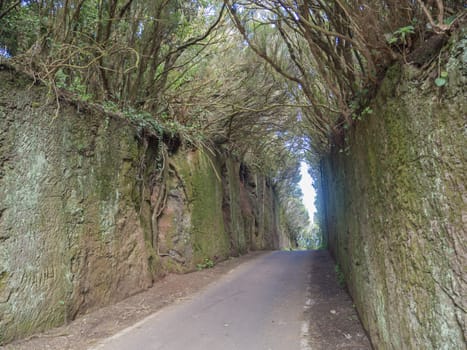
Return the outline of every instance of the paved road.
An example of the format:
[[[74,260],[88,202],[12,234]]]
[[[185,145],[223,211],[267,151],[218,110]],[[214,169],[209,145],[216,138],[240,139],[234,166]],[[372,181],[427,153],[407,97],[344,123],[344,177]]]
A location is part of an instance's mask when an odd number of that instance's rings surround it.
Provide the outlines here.
[[[307,287],[310,276],[312,252],[283,252],[279,251],[263,255],[238,267],[202,292],[194,295],[190,298],[165,308],[134,326],[106,340],[93,349],[104,350],[153,350],[305,350],[310,349],[307,343],[308,324],[304,318],[307,299]]]

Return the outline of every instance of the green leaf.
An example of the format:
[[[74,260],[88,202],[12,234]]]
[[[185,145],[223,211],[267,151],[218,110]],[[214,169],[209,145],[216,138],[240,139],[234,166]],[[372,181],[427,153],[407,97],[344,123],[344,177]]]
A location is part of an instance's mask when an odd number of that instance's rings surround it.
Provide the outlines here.
[[[443,70],[440,74],[440,77],[443,78],[447,78],[448,76],[448,72],[444,71]]]
[[[439,77],[436,79],[435,80],[435,84],[437,87],[441,87],[445,85],[447,81],[446,80],[445,78]]]
[[[451,25],[454,21],[456,18],[456,16],[454,15],[449,17],[445,19],[444,20],[444,24],[449,25]]]
[[[406,30],[406,32],[411,33],[413,33],[411,34],[415,33],[415,29],[414,26],[410,25],[405,28]]]
[[[411,25],[403,27],[402,27],[395,31],[394,34],[413,34],[414,32],[414,27]]]

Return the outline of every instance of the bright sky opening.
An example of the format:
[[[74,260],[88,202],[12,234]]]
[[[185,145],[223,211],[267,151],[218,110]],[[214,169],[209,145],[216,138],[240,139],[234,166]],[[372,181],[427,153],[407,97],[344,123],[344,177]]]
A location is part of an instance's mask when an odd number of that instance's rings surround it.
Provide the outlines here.
[[[314,214],[316,210],[314,202],[316,194],[313,186],[312,185],[313,181],[311,177],[308,172],[308,166],[305,162],[301,162],[300,171],[301,175],[301,179],[299,185],[303,193],[302,202],[303,200],[304,205],[308,211],[311,223],[313,223]]]

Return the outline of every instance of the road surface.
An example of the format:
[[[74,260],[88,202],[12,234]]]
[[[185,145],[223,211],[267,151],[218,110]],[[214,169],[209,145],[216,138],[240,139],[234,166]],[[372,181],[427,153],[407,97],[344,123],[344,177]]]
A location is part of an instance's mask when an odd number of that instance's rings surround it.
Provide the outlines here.
[[[277,350],[310,349],[307,338],[307,323],[304,316],[307,302],[307,286],[310,280],[311,252],[294,252],[276,251],[241,265],[201,292],[161,310],[135,325],[100,343],[94,350],[126,350],[130,349],[143,350],[249,350]]]

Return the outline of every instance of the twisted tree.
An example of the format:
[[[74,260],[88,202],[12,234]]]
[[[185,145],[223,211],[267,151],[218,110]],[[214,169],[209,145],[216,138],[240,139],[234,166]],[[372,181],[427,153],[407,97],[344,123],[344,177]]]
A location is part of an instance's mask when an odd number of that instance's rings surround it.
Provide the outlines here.
[[[312,164],[334,144],[345,147],[345,131],[372,111],[367,106],[388,66],[396,59],[404,59],[420,66],[429,65],[440,49],[450,31],[465,15],[462,2],[457,0],[227,0],[219,1],[197,0],[190,1],[174,0],[0,0],[0,58],[49,86],[58,107],[63,97],[128,118],[161,137],[166,133],[190,146],[221,149],[273,178],[293,189],[297,182],[286,182],[284,174],[298,167],[298,159],[305,158]],[[430,53],[416,51],[421,45],[434,47]]]
[[[363,111],[390,63],[416,46],[415,41],[423,42],[426,35],[448,33],[457,16],[462,15],[462,4],[457,1],[426,1],[388,0],[376,2],[368,0],[355,1],[347,0],[326,1],[322,0],[304,0],[300,1],[284,0],[225,0],[232,20],[247,43],[256,54],[270,64],[281,76],[295,84],[294,92],[299,105],[308,105],[300,109],[315,153],[327,152],[331,140],[338,143],[342,142],[343,129],[351,126]],[[271,41],[284,48],[285,53],[280,60],[271,52]],[[427,25],[431,27],[427,34]]]

